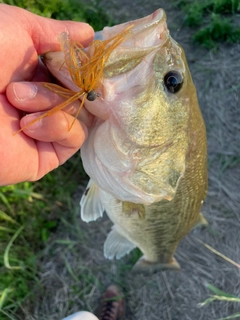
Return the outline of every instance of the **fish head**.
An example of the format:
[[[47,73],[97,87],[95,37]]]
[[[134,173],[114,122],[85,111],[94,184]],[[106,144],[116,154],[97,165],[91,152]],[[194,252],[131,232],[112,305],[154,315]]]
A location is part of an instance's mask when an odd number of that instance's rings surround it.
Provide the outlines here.
[[[189,127],[193,110],[198,107],[196,93],[188,67],[183,49],[172,38],[167,28],[165,12],[160,9],[148,17],[110,28],[105,28],[102,33],[103,39],[111,38],[131,24],[133,25],[131,32],[124,42],[112,52],[104,68],[104,80],[101,87],[101,99],[93,103],[86,102],[85,107],[92,113],[98,116],[98,108],[104,111],[106,118],[95,122],[87,140],[82,149],[82,156],[85,169],[90,176],[100,187],[114,195],[118,200],[147,204],[164,200],[170,201],[174,198],[180,179],[184,176],[187,155],[191,141],[189,133]]]

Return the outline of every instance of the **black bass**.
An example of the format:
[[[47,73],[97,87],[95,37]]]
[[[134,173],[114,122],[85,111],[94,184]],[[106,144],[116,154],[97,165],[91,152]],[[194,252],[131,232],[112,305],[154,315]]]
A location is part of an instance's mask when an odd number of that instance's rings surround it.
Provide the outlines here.
[[[173,255],[181,239],[196,225],[207,223],[200,212],[207,190],[207,149],[205,125],[199,107],[195,88],[187,64],[183,49],[171,38],[166,23],[166,16],[163,10],[159,9],[150,16],[134,21],[104,29],[100,35],[104,41],[116,36],[131,26],[131,30],[124,40],[112,51],[104,65],[103,78],[96,90],[96,96],[93,102],[85,99],[84,105],[86,109],[97,116],[89,131],[89,135],[81,150],[84,168],[91,179],[81,201],[81,218],[88,222],[100,218],[105,210],[114,225],[104,244],[104,256],[110,259],[122,257],[136,247],[142,251],[143,255],[134,268],[180,269]],[[76,90],[76,84],[69,84],[71,79],[67,70],[57,70],[53,59],[47,63],[50,70],[68,87]]]

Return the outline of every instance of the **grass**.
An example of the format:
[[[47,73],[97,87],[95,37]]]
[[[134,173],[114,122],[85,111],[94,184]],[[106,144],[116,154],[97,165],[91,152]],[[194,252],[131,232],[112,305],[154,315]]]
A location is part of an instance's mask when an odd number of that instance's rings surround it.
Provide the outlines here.
[[[112,21],[110,17],[106,14],[100,4],[100,0],[91,0],[86,3],[86,2],[75,0],[65,1],[67,0],[54,0],[50,1],[46,0],[0,0],[0,4],[1,3],[18,6],[28,10],[36,14],[50,18],[61,20],[68,20],[88,22],[94,29],[96,31],[102,30],[104,26],[108,25],[108,26],[112,25]]]
[[[199,304],[200,307],[204,306],[212,302],[217,301],[221,301],[233,303],[240,303],[240,297],[238,296],[227,293],[217,288],[213,285],[209,283],[205,283],[205,286],[215,295],[212,295],[207,299],[203,302]],[[229,263],[240,269],[240,265],[231,259],[224,255],[207,244],[196,238],[196,240],[207,248],[212,252],[220,257]],[[217,319],[220,320],[235,319],[240,317],[240,312],[236,312],[238,313],[223,318]]]
[[[229,294],[221,290],[220,290],[211,284],[207,283],[206,282],[206,287],[215,295],[213,295],[202,303],[201,302],[200,306],[204,306],[209,303],[217,301],[223,301],[233,303],[239,303],[240,305],[240,298],[234,295]],[[227,317],[221,318],[217,320],[238,319],[240,318],[240,312],[238,312],[234,314]]]
[[[240,164],[240,158],[239,156],[231,155],[227,155],[221,154],[220,157],[221,166],[221,170],[220,174],[223,174],[227,169],[236,167],[237,166]]]
[[[211,20],[209,24],[205,27],[201,29],[195,34],[194,39],[196,41],[204,45],[205,47],[210,49],[216,47],[217,42],[238,43],[240,42],[240,28],[237,27],[233,25],[233,24],[228,18],[224,18],[220,15],[213,13],[211,16]]]
[[[0,220],[1,222],[0,235],[0,319],[6,313],[10,316],[14,315],[23,301],[31,295],[30,286],[34,288],[38,285],[37,268],[36,262],[37,256],[45,246],[51,233],[56,229],[60,221],[60,218],[63,212],[72,210],[71,204],[70,200],[78,185],[86,176],[80,164],[80,159],[79,155],[75,155],[70,161],[60,168],[46,175],[42,180],[35,183],[26,182],[15,185],[0,188],[0,196],[1,200],[0,209]]]
[[[218,44],[222,42],[233,43],[240,43],[240,27],[234,21],[233,17],[240,12],[240,0],[210,0],[196,1],[182,0],[177,3],[183,10],[185,14],[185,21],[188,26],[195,29],[195,33],[193,39],[195,41],[209,49],[216,48]]]

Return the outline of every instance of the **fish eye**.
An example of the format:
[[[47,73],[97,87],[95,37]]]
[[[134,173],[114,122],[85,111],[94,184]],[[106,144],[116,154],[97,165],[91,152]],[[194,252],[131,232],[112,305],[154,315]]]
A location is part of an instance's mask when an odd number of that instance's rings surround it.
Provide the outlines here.
[[[181,74],[177,71],[169,71],[164,77],[164,82],[166,89],[172,93],[176,93],[177,92],[181,89],[183,82],[183,78]]]
[[[97,96],[98,98],[98,94],[93,90],[89,91],[87,94],[87,98],[89,101],[93,101],[96,100]]]

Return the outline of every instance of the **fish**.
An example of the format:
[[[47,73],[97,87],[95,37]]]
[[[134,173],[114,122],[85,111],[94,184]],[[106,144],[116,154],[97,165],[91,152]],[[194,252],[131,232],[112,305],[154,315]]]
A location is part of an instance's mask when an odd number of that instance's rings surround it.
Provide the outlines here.
[[[139,271],[160,270],[179,270],[180,266],[174,256],[179,243],[194,227],[208,223],[200,212],[207,193],[208,182],[207,163],[207,148],[206,129],[198,101],[196,90],[191,76],[183,49],[171,36],[166,23],[166,14],[163,9],[159,9],[152,14],[146,17],[111,27],[106,27],[97,35],[104,41],[118,35],[131,26],[131,29],[123,40],[112,51],[104,65],[102,78],[96,90],[97,97],[93,102],[85,99],[84,106],[88,111],[96,116],[92,125],[89,129],[89,134],[81,149],[81,155],[84,168],[90,179],[80,203],[82,220],[88,222],[99,219],[105,211],[114,224],[104,244],[104,256],[108,259],[120,259],[135,248],[139,248],[143,255],[132,268]],[[56,59],[48,56],[47,67],[68,89],[76,91],[76,84],[72,80],[67,66],[58,68],[65,63],[62,55]]]

